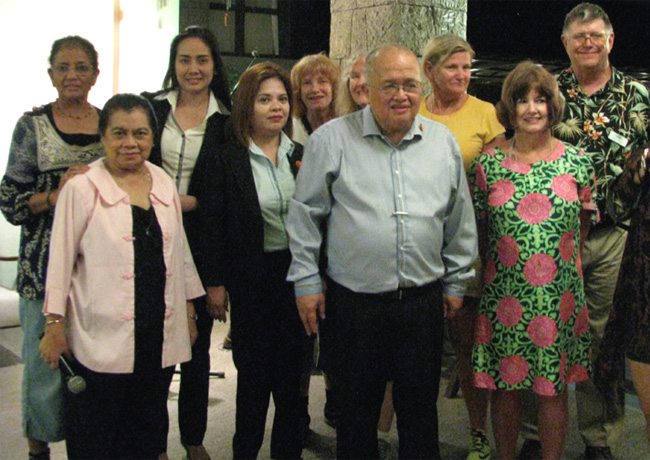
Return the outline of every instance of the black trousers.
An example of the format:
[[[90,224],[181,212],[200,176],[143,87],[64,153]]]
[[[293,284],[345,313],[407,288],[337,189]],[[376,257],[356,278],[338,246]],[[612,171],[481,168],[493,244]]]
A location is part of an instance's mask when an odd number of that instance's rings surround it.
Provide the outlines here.
[[[195,310],[199,318],[197,321],[198,337],[192,348],[192,356],[191,360],[180,365],[181,372],[178,401],[178,419],[181,441],[185,445],[202,445],[207,427],[207,419],[209,395],[209,388],[210,356],[209,351],[211,344],[211,334],[214,321],[206,308],[206,296],[194,300]],[[159,435],[158,448],[160,454],[167,451],[169,424],[169,415],[166,411]],[[173,373],[168,376],[167,389],[171,385]]]
[[[158,436],[166,419],[168,387],[167,383],[171,378],[173,367],[161,369],[147,369],[128,374],[97,373],[74,361],[71,366],[75,372],[86,380],[86,389],[78,394],[72,394],[64,384],[65,420],[67,454],[69,459],[157,459],[160,454]]]
[[[440,459],[438,440],[437,401],[441,368],[442,344],[444,330],[443,323],[442,289],[440,283],[433,283],[424,287],[406,290],[401,298],[399,292],[386,295],[360,294],[354,292],[328,279],[326,314],[335,335],[332,353],[332,369],[341,403],[337,432],[337,459],[378,459],[377,429],[386,381],[393,380],[393,401],[397,418],[400,459]]]
[[[211,334],[214,320],[206,309],[206,297],[202,297],[194,301],[196,312],[199,318],[197,322],[198,337],[192,348],[192,357],[190,361],[181,364],[181,372],[178,402],[178,421],[180,430],[181,442],[187,445],[202,445],[207,425],[207,416],[208,412],[210,359]]]
[[[233,459],[255,459],[262,445],[270,396],[273,396],[275,408],[271,439],[271,459],[300,459],[302,448],[299,437],[299,414],[298,405],[304,331],[296,308],[293,284],[285,281],[291,258],[289,251],[264,254],[264,267],[266,282],[263,287],[232,294],[231,329],[233,359],[238,371],[236,407],[236,430],[233,440]]]

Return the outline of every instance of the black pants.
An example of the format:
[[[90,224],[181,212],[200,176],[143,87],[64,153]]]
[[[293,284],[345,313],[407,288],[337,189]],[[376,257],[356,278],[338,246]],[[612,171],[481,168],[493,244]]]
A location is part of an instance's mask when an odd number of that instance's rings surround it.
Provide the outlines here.
[[[439,459],[440,455],[438,442],[437,401],[440,377],[443,333],[443,313],[441,287],[439,283],[433,283],[423,288],[407,291],[403,297],[366,294],[358,294],[328,279],[326,314],[336,337],[332,352],[334,377],[341,400],[337,434],[337,459],[378,459],[377,429],[386,381],[393,380],[393,401],[397,418],[400,459]]]
[[[66,444],[68,459],[157,459],[160,453],[158,435],[166,418],[167,408],[168,382],[173,372],[173,367],[162,369],[150,369],[127,374],[97,373],[76,362],[70,364],[75,372],[86,380],[86,389],[77,395],[73,394],[64,386]]]
[[[206,296],[195,300],[195,309],[199,318],[197,322],[198,337],[192,348],[192,360],[181,364],[181,372],[178,402],[178,418],[181,440],[185,445],[202,445],[207,425],[208,402],[209,396],[210,348],[211,342],[210,338],[214,321],[206,309]]]
[[[198,337],[192,348],[192,359],[180,365],[181,372],[178,401],[178,419],[181,441],[185,445],[202,445],[207,427],[207,419],[209,395],[209,383],[211,334],[214,321],[206,308],[206,296],[194,300],[195,309],[199,318],[197,321]],[[169,424],[168,412],[166,412],[159,436],[159,453],[167,452]],[[168,390],[173,377],[173,372],[169,377],[167,384]]]
[[[275,459],[299,459],[302,449],[298,435],[299,421],[298,405],[304,331],[296,308],[293,284],[285,281],[291,258],[288,250],[264,255],[265,286],[232,295],[231,329],[233,358],[238,371],[236,409],[236,430],[233,440],[233,458],[238,459],[255,459],[262,445],[270,396],[274,397],[275,411],[271,439],[271,457]]]

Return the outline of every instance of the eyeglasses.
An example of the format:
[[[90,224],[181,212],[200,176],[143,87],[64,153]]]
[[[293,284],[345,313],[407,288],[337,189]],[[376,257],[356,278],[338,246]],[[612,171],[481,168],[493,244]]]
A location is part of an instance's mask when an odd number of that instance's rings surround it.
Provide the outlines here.
[[[581,44],[585,44],[589,40],[595,44],[603,44],[608,38],[610,34],[606,32],[597,32],[589,34],[582,33],[571,36],[571,39],[575,42]]]
[[[81,63],[72,66],[65,64],[60,64],[53,67],[54,72],[60,74],[67,74],[72,68],[78,74],[87,74],[93,69],[89,65]]]
[[[417,94],[421,91],[422,87],[421,82],[417,81],[408,81],[402,84],[394,83],[389,83],[378,87],[370,85],[368,85],[380,90],[382,95],[389,97],[396,95],[401,88],[406,94]]]

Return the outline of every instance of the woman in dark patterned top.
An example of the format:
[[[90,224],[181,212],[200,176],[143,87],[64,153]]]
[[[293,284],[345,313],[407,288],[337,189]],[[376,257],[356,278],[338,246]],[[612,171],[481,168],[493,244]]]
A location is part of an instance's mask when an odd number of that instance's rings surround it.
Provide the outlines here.
[[[622,385],[625,376],[624,355],[625,355],[647,424],[647,434],[650,442],[650,224],[650,176],[648,172],[650,143],[631,154],[625,168],[612,185],[612,194],[608,200],[608,211],[618,221],[631,217],[629,231],[623,256],[612,308],[600,348],[601,352],[595,364],[595,379],[601,390],[605,391],[610,388],[617,388],[618,393],[611,400],[621,402],[620,406],[611,410],[620,410],[624,397]],[[620,383],[616,387],[611,382]],[[631,209],[631,215],[626,211]],[[606,379],[611,379],[608,385]]]
[[[18,270],[18,290],[20,297],[20,318],[24,336],[22,356],[25,363],[22,386],[23,434],[28,440],[30,458],[49,458],[48,443],[63,440],[61,380],[59,373],[50,369],[42,360],[39,353],[39,336],[46,326],[42,312],[51,228],[54,208],[63,185],[73,176],[86,171],[88,163],[103,155],[97,129],[99,110],[88,102],[88,94],[98,76],[98,54],[90,42],[78,36],[68,36],[54,42],[50,53],[48,74],[58,93],[57,100],[19,118],[13,134],[7,168],[0,186],[0,207],[6,219],[12,224],[22,226]]]

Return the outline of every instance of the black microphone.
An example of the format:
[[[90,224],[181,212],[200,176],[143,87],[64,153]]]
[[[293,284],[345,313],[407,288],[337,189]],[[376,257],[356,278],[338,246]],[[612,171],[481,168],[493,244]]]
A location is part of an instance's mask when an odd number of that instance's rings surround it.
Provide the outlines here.
[[[75,374],[64,357],[65,356],[61,355],[59,361],[66,368],[69,375],[65,379],[67,386],[69,391],[74,394],[78,394],[84,391],[86,387],[86,383],[85,379],[81,376]]]

